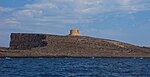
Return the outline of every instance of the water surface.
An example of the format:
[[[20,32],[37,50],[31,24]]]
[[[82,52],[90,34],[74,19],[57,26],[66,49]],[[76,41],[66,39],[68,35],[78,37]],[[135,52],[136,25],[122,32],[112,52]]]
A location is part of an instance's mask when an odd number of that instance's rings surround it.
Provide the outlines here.
[[[139,59],[131,58],[10,58],[4,59],[6,58],[0,58],[0,77],[150,77],[150,58],[148,59],[143,59],[137,58]]]

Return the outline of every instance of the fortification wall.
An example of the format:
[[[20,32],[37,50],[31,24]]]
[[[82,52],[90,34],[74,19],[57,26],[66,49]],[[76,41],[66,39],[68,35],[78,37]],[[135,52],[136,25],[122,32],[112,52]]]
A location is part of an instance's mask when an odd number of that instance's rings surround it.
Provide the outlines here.
[[[38,47],[42,47],[47,45],[47,42],[45,40],[47,36],[48,35],[40,34],[29,34],[17,33],[13,33],[11,34],[10,49],[21,49],[21,50],[34,48]]]

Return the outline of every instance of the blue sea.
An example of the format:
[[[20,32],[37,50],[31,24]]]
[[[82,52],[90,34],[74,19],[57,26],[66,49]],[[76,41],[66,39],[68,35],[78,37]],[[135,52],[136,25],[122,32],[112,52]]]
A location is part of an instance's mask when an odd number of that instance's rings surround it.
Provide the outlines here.
[[[145,59],[141,58],[0,58],[0,77],[150,77],[150,58]]]

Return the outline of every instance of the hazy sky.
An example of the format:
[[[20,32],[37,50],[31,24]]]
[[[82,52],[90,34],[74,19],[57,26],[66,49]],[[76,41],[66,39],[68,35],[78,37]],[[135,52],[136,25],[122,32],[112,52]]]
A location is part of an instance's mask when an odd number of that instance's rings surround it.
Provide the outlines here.
[[[14,32],[29,33],[37,33],[58,34],[64,34],[64,35],[68,34],[69,30],[73,28],[78,29],[80,29],[82,34],[99,38],[103,38],[117,40],[137,45],[144,46],[150,46],[150,0],[0,0],[0,46],[9,46],[10,34],[10,33]]]

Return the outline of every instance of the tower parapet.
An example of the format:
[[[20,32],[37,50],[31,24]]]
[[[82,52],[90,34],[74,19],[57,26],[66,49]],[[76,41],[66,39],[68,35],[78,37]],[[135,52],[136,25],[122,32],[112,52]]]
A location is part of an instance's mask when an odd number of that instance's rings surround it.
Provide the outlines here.
[[[81,30],[73,29],[71,30],[70,31],[69,37],[70,36],[81,36],[80,31]]]

